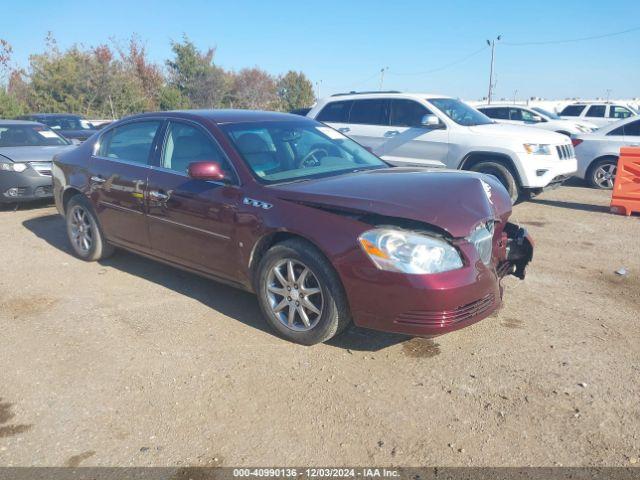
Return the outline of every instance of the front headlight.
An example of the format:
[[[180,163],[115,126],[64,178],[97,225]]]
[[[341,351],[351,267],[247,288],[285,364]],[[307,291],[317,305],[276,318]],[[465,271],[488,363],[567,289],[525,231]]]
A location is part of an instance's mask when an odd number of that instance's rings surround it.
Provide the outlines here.
[[[537,155],[551,155],[551,146],[547,144],[531,144],[527,143],[529,144],[524,144],[524,148],[527,153]]]
[[[461,268],[463,264],[459,253],[452,245],[441,239],[413,232],[391,228],[380,228],[367,231],[359,237],[359,241],[364,251],[379,269],[412,274],[430,274],[444,272]]]
[[[18,172],[18,173],[22,172],[28,168],[28,165],[24,163],[0,163],[0,170]]]

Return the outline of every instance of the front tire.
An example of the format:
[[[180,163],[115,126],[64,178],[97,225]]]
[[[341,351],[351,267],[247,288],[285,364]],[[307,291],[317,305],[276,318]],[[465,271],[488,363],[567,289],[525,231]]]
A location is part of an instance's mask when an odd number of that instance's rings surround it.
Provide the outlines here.
[[[107,258],[114,253],[114,247],[107,243],[101,230],[95,213],[89,201],[83,195],[76,195],[70,199],[67,205],[65,217],[68,237],[74,252],[80,259],[87,261],[95,261]]]
[[[519,197],[520,193],[516,180],[510,169],[500,163],[491,161],[485,161],[476,164],[471,167],[471,171],[492,175],[497,178],[507,191],[511,199],[512,204],[516,203]]]
[[[339,277],[323,254],[310,244],[302,240],[294,239],[277,244],[269,249],[260,262],[256,274],[256,289],[261,310],[269,325],[284,338],[300,344],[311,345],[327,341],[344,330],[350,323],[348,303]]]
[[[617,171],[617,158],[613,157],[608,157],[596,161],[590,168],[587,177],[588,183],[594,188],[608,190],[613,189],[615,178]]]

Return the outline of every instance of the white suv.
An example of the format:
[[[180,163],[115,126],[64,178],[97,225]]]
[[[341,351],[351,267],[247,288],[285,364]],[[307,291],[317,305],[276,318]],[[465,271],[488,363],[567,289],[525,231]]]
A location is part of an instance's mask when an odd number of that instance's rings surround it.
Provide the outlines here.
[[[601,103],[594,102],[592,103],[578,103],[567,105],[559,114],[561,118],[573,120],[584,120],[592,123],[600,127],[606,126],[610,123],[638,115],[637,113],[627,106],[623,105],[603,102]]]
[[[520,105],[496,104],[474,106],[481,112],[500,123],[531,126],[538,128],[557,132],[569,136],[574,134],[589,133],[599,128],[594,124],[580,121],[563,119],[557,115],[538,107],[527,107]]]
[[[514,202],[520,195],[538,193],[547,187],[559,184],[577,171],[577,165],[572,144],[568,136],[521,126],[499,124],[461,101],[441,95],[391,92],[340,94],[321,100],[306,115],[327,124],[367,147],[394,166],[417,165],[478,171],[496,176],[508,191]]]

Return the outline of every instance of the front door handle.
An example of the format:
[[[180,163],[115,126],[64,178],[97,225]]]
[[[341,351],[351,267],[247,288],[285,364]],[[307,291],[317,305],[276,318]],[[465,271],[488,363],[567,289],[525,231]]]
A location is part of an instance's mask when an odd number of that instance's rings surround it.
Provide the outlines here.
[[[338,128],[337,130],[342,133],[346,133],[350,131],[350,128],[348,127],[340,127],[342,128]]]
[[[162,202],[167,200],[169,199],[169,195],[163,193],[158,191],[153,191],[153,190],[149,192],[149,197],[153,200]]]
[[[106,179],[105,179],[100,176],[93,176],[90,178],[91,182],[95,183],[102,184],[106,182]]]

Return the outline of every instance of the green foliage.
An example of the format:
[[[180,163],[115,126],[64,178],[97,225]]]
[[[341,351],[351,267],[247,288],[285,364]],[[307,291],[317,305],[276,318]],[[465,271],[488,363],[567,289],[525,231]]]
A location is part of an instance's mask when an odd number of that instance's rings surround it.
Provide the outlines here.
[[[277,87],[278,93],[280,100],[280,108],[285,111],[289,111],[300,108],[310,107],[316,100],[312,84],[305,74],[301,72],[289,71],[279,79]]]
[[[195,108],[236,108],[289,110],[311,105],[315,99],[312,84],[302,72],[291,71],[278,79],[258,68],[243,69],[238,72],[227,71],[214,63],[215,49],[200,51],[186,35],[181,41],[171,43],[173,58],[166,61],[166,76],[159,66],[149,60],[145,46],[135,35],[123,46],[116,43],[89,48],[75,45],[62,52],[50,33],[46,39],[44,52],[31,55],[28,68],[24,70],[15,67],[11,62],[12,46],[0,38],[0,117],[11,117],[30,112],[54,112],[75,113],[95,118],[116,118],[144,111]]]
[[[0,118],[14,118],[25,113],[25,105],[19,102],[19,101],[16,97],[9,94],[3,89],[5,88],[0,88]]]

